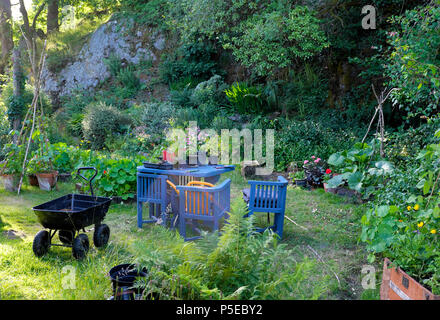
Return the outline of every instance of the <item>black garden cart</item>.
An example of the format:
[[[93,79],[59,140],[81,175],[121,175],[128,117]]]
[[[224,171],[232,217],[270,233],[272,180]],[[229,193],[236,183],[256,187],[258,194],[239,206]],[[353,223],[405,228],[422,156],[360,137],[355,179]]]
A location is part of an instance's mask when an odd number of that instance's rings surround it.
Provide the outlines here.
[[[85,257],[89,249],[89,241],[88,236],[80,231],[86,232],[85,228],[93,224],[95,225],[94,229],[93,242],[96,247],[102,247],[107,244],[110,234],[110,230],[108,226],[102,223],[108,210],[112,200],[111,198],[94,196],[92,182],[98,173],[95,167],[84,167],[78,169],[78,175],[89,183],[91,195],[75,194],[69,194],[59,198],[32,208],[42,226],[49,230],[42,230],[37,233],[33,242],[33,250],[35,255],[40,257],[46,254],[49,250],[51,246],[58,246],[71,247],[73,256],[77,259],[81,259]],[[94,170],[95,172],[92,178],[88,179],[80,173],[84,170]],[[52,243],[53,238],[57,232],[61,244]]]

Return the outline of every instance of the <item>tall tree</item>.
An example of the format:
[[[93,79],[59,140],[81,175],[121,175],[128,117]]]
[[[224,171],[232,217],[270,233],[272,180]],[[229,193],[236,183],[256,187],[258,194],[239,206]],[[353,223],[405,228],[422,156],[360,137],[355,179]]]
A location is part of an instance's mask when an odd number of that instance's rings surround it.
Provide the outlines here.
[[[4,73],[4,69],[8,62],[13,48],[13,43],[11,21],[12,16],[11,11],[11,5],[10,0],[0,0],[0,34],[1,52],[0,73]]]
[[[48,0],[47,17],[47,34],[49,34],[55,31],[59,31],[59,0]]]

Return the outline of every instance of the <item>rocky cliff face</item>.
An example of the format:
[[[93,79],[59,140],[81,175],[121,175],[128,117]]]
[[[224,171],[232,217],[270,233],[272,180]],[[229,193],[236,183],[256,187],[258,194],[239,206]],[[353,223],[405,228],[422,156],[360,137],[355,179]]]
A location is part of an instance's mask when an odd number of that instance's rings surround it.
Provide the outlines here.
[[[136,30],[119,21],[111,20],[98,28],[91,36],[88,42],[84,45],[76,59],[56,74],[51,73],[47,68],[43,71],[43,89],[53,100],[57,101],[59,97],[70,94],[75,89],[92,89],[111,75],[103,60],[113,54],[120,58],[124,62],[136,64],[143,60],[149,60],[154,61],[158,59],[161,53],[165,48],[166,41],[163,35],[158,31],[147,28]]]

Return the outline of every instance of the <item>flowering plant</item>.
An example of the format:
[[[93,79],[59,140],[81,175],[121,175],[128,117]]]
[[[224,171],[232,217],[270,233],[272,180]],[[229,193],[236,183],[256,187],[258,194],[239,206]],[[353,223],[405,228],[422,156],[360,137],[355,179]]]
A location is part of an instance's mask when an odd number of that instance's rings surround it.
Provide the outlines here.
[[[323,176],[323,181],[327,182],[328,181],[333,177],[333,171],[329,168],[328,167],[325,171],[325,172]]]
[[[366,242],[367,248],[371,253],[369,257],[369,262],[373,262],[377,253],[389,258],[392,262],[429,289],[436,295],[440,294],[440,240],[439,236],[440,224],[440,189],[439,185],[440,169],[440,144],[435,145],[429,145],[418,155],[417,159],[422,160],[419,167],[416,171],[420,179],[416,187],[421,191],[411,191],[405,194],[404,200],[394,201],[392,206],[381,203],[368,210],[361,220],[362,228],[361,241]],[[436,132],[436,137],[440,138],[440,130]]]
[[[326,171],[327,167],[327,163],[323,160],[320,158],[313,155],[308,159],[304,160],[303,165],[304,170],[306,175],[307,182],[311,185],[316,187],[320,187],[321,186],[323,181],[323,177]]]

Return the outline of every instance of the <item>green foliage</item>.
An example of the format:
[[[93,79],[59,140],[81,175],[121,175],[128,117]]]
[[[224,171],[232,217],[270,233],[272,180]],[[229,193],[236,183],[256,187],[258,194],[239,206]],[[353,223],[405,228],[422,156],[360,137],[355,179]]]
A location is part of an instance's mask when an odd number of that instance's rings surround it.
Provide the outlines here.
[[[12,76],[6,83],[2,85],[2,90],[0,98],[0,103],[7,108],[7,112],[8,118],[11,124],[16,119],[20,119],[24,116],[26,108],[31,104],[33,97],[33,92],[32,88],[25,83],[26,80],[24,76],[21,76],[20,81],[22,96],[14,96],[13,91],[13,81]]]
[[[94,149],[100,149],[104,147],[106,138],[110,135],[114,135],[121,134],[126,131],[128,126],[131,124],[131,120],[114,107],[103,103],[99,103],[95,104],[92,104],[87,107],[84,118],[82,123],[84,136],[86,140],[90,141],[91,145]]]
[[[292,161],[298,163],[302,166],[303,161],[313,155],[319,155],[322,159],[326,159],[332,154],[344,148],[350,148],[355,141],[359,138],[358,128],[345,125],[350,122],[338,119],[339,115],[326,113],[322,118],[311,118],[303,121],[280,118],[270,119],[264,116],[255,117],[249,126],[249,129],[276,129],[274,157],[275,155],[275,170],[279,171],[283,171],[289,166]]]
[[[22,166],[23,166],[25,150],[23,145],[18,145],[11,143],[8,144],[4,145],[2,149],[2,153],[6,155],[6,158],[3,163],[0,163],[0,172],[3,172],[3,174],[7,174],[14,175],[22,173]]]
[[[165,15],[168,15],[169,8],[171,4],[169,1],[161,0],[125,0],[121,2],[121,10],[124,17],[128,15],[134,19],[137,23],[142,24],[147,24],[152,26],[156,26],[161,29],[167,29],[167,25],[166,22],[167,20]]]
[[[129,67],[122,68],[119,72],[116,77],[120,84],[126,94],[124,94],[122,98],[126,98],[134,96],[139,90],[141,87],[141,83],[135,72],[135,68],[132,66],[127,66]]]
[[[367,199],[377,186],[390,174],[394,171],[394,167],[392,163],[379,158],[378,142],[374,140],[369,144],[365,143],[356,143],[350,150],[346,150],[332,154],[327,161],[335,173],[341,173],[327,181],[329,188],[335,188],[342,185],[347,184],[349,188],[358,192],[363,193]]]
[[[196,42],[182,45],[176,50],[169,54],[165,57],[159,67],[160,76],[163,81],[169,84],[176,82],[184,78],[188,78],[206,80],[212,76],[220,72],[214,58],[216,53],[215,48],[208,42]]]
[[[1,104],[0,105],[0,146],[3,146],[9,142],[10,138],[8,135],[10,127],[10,125],[8,121],[6,108]],[[2,159],[4,155],[0,149],[0,160]]]
[[[143,107],[143,112],[141,116],[142,124],[139,128],[142,132],[139,133],[138,138],[145,144],[157,144],[162,143],[166,136],[166,130],[171,128],[171,124],[175,121],[174,119],[176,106],[168,102],[152,102],[146,103]]]
[[[393,93],[394,103],[399,104],[400,108],[404,109],[408,118],[423,116],[429,116],[438,112],[437,108],[440,100],[440,74],[438,68],[440,62],[440,58],[438,54],[438,48],[440,44],[440,35],[438,32],[438,25],[440,21],[440,8],[437,2],[430,5],[407,11],[403,15],[394,17],[390,20],[402,31],[398,32],[394,31],[389,33],[389,43],[391,46],[391,51],[385,73],[390,78],[389,85],[400,89]]]
[[[214,104],[220,107],[228,104],[225,97],[224,92],[228,86],[223,80],[220,75],[214,75],[206,81],[200,82],[194,89],[192,93],[190,98],[191,102],[194,106],[199,106],[203,104]]]
[[[161,299],[310,299],[318,299],[323,293],[325,288],[322,283],[316,282],[312,285],[309,280],[315,270],[315,264],[309,260],[298,262],[293,259],[292,251],[287,249],[285,244],[278,244],[274,233],[266,232],[263,235],[253,232],[253,218],[243,218],[246,211],[242,203],[235,203],[232,208],[228,224],[224,226],[221,235],[215,234],[208,235],[197,247],[194,243],[185,243],[179,238],[170,239],[168,248],[163,245],[160,250],[146,251],[144,246],[137,244],[137,261],[149,270],[148,278],[137,284],[145,288],[147,292],[154,292],[160,295]]]
[[[56,74],[59,72],[71,62],[72,62],[88,39],[90,34],[96,30],[96,28],[104,21],[95,21],[88,19],[82,19],[80,22],[71,27],[65,29],[60,32],[52,33],[49,37],[47,47],[47,54],[46,63],[48,70]]]
[[[232,107],[232,111],[241,114],[258,114],[264,111],[266,106],[264,97],[262,89],[256,86],[250,86],[245,83],[234,83],[230,88],[225,90],[225,93]]]
[[[386,149],[388,159],[403,169],[412,164],[418,151],[424,148],[429,144],[438,143],[440,139],[433,136],[440,125],[440,118],[436,117],[428,120],[428,122],[417,127],[400,128],[394,132],[390,132],[386,137],[385,144],[385,151]]]
[[[361,240],[367,243],[368,250],[372,252],[369,259],[374,260],[374,253],[382,253],[389,258],[406,272],[431,289],[436,294],[440,293],[440,288],[437,275],[439,271],[440,253],[438,249],[438,231],[440,219],[438,175],[440,171],[440,144],[430,144],[417,157],[420,166],[410,174],[402,172],[391,176],[390,184],[397,185],[386,189],[379,195],[377,204],[363,216],[361,221],[363,226]],[[438,130],[435,136],[440,137],[440,133]]]
[[[281,70],[292,66],[295,62],[309,59],[320,52],[329,45],[324,33],[320,28],[319,21],[308,7],[289,4],[287,1],[280,1],[258,15],[253,16],[238,26],[236,30],[240,35],[231,37],[230,43],[226,42],[223,46],[228,49],[232,49],[234,56],[245,66],[256,72],[259,76],[270,76],[275,74],[279,74]]]

